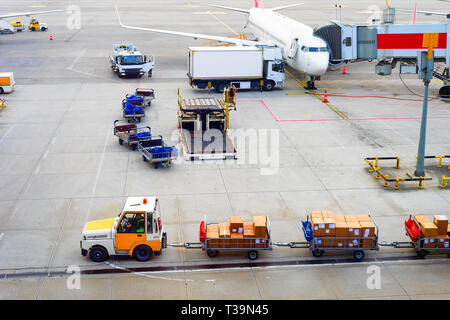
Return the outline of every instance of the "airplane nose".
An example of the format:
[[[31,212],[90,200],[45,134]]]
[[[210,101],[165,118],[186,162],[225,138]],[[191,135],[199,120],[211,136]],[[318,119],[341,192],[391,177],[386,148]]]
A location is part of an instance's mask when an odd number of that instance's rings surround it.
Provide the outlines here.
[[[309,55],[308,68],[308,74],[311,75],[319,76],[325,74],[327,70],[328,66],[328,61],[329,59],[327,54],[321,55],[317,54],[314,56]]]

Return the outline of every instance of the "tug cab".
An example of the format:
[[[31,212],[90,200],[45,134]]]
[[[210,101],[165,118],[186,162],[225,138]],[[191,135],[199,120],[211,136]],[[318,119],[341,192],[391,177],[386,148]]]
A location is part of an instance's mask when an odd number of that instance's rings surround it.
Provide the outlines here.
[[[47,24],[43,23],[39,23],[39,21],[35,18],[31,18],[30,22],[28,27],[29,31],[36,31],[40,30],[42,31],[46,31],[48,28]]]
[[[89,256],[93,262],[102,262],[106,260],[111,256],[115,256],[124,255],[133,257],[139,261],[146,261],[150,259],[152,255],[160,255],[163,248],[167,248],[167,236],[163,228],[158,198],[154,197],[130,197],[127,200],[123,210],[116,218],[88,222],[83,229],[82,238],[80,242],[82,256]]]

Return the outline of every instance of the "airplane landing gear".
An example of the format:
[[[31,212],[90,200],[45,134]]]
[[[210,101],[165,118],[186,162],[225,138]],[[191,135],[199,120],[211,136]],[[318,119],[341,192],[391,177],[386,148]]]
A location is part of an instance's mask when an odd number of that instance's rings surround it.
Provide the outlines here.
[[[310,90],[317,90],[317,88],[315,86],[315,82],[313,81],[307,81],[307,87],[306,85],[305,89]]]

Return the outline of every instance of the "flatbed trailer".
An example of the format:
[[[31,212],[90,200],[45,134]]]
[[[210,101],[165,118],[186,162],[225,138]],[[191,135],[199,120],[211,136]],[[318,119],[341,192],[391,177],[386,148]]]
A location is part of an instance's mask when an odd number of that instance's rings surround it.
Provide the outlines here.
[[[378,240],[379,233],[379,229],[375,222],[369,214],[371,221],[375,226],[375,237],[362,237],[358,238],[359,245],[355,247],[339,247],[334,244],[339,243],[347,243],[356,239],[353,237],[320,237],[314,236],[311,225],[310,216],[309,214],[306,221],[302,219],[302,228],[306,242],[296,242],[282,243],[278,242],[273,244],[280,247],[301,248],[305,248],[309,249],[314,257],[320,257],[327,251],[332,251],[353,252],[353,255],[356,261],[362,261],[365,255],[365,251],[379,251],[379,246]],[[365,247],[363,247],[363,240],[365,240]],[[328,243],[326,245],[322,243]]]
[[[155,136],[148,140],[138,142],[137,147],[142,156],[144,161],[154,164],[156,170],[160,164],[161,165],[166,168],[171,166],[171,162],[176,159],[178,154],[177,149],[173,146],[165,146],[162,136]]]
[[[136,150],[138,142],[144,142],[152,139],[151,133],[151,129],[149,126],[143,127],[138,127],[134,124],[130,124],[124,125],[116,124],[121,120],[114,120],[114,135],[118,137],[120,146],[125,142],[133,149],[131,150]]]
[[[212,258],[217,256],[220,251],[247,252],[247,255],[250,260],[257,260],[260,251],[269,251],[273,250],[271,235],[271,231],[269,218],[266,215],[267,231],[267,238],[253,237],[249,237],[237,239],[227,238],[204,238],[204,241],[196,242],[189,242],[182,244],[174,243],[169,246],[176,247],[183,247],[187,249],[200,249],[206,252],[207,255]],[[206,236],[209,225],[218,224],[216,223],[211,223],[207,222],[205,217],[200,226],[200,238],[202,238],[202,234]]]
[[[446,253],[450,256],[450,245],[447,244],[447,247],[440,247],[440,240],[444,238],[440,237],[424,237],[420,224],[413,215],[410,215],[409,219],[404,222],[405,226],[406,235],[412,240],[403,242],[399,241],[388,243],[384,241],[380,242],[380,246],[397,248],[400,249],[406,248],[410,248],[414,249],[416,253],[419,257],[423,258],[431,252],[435,252]]]

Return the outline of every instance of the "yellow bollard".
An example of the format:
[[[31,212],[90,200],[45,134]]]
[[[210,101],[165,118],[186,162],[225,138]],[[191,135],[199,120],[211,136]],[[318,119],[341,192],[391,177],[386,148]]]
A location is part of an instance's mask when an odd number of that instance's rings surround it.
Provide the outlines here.
[[[378,169],[376,168],[374,169],[377,173],[376,179],[380,179],[381,178],[381,174],[379,172],[379,167]]]
[[[388,187],[389,186],[388,181],[389,175],[386,175],[384,176],[385,180],[384,187]]]
[[[396,169],[399,169],[400,167],[400,157],[397,157],[397,162]]]
[[[438,166],[438,168],[442,168],[442,159],[445,157],[443,156],[437,156],[435,157],[439,159]]]
[[[423,189],[422,183],[423,179],[422,175],[420,178],[419,176],[419,182],[418,189]]]
[[[450,160],[449,163],[448,170],[450,170]]]
[[[396,177],[396,181],[394,189],[398,190],[399,188],[399,181],[400,181],[399,177]]]
[[[367,161],[369,165],[369,172],[373,172],[374,171],[373,166],[373,161]]]
[[[441,188],[446,188],[446,182],[445,184],[446,179],[445,175],[443,176],[442,177],[442,181]]]
[[[375,169],[379,169],[378,162],[378,158],[374,159],[376,160],[375,165]]]
[[[6,109],[5,101],[7,100],[2,98],[0,100],[1,104],[0,102],[0,111],[4,109],[5,107]]]

